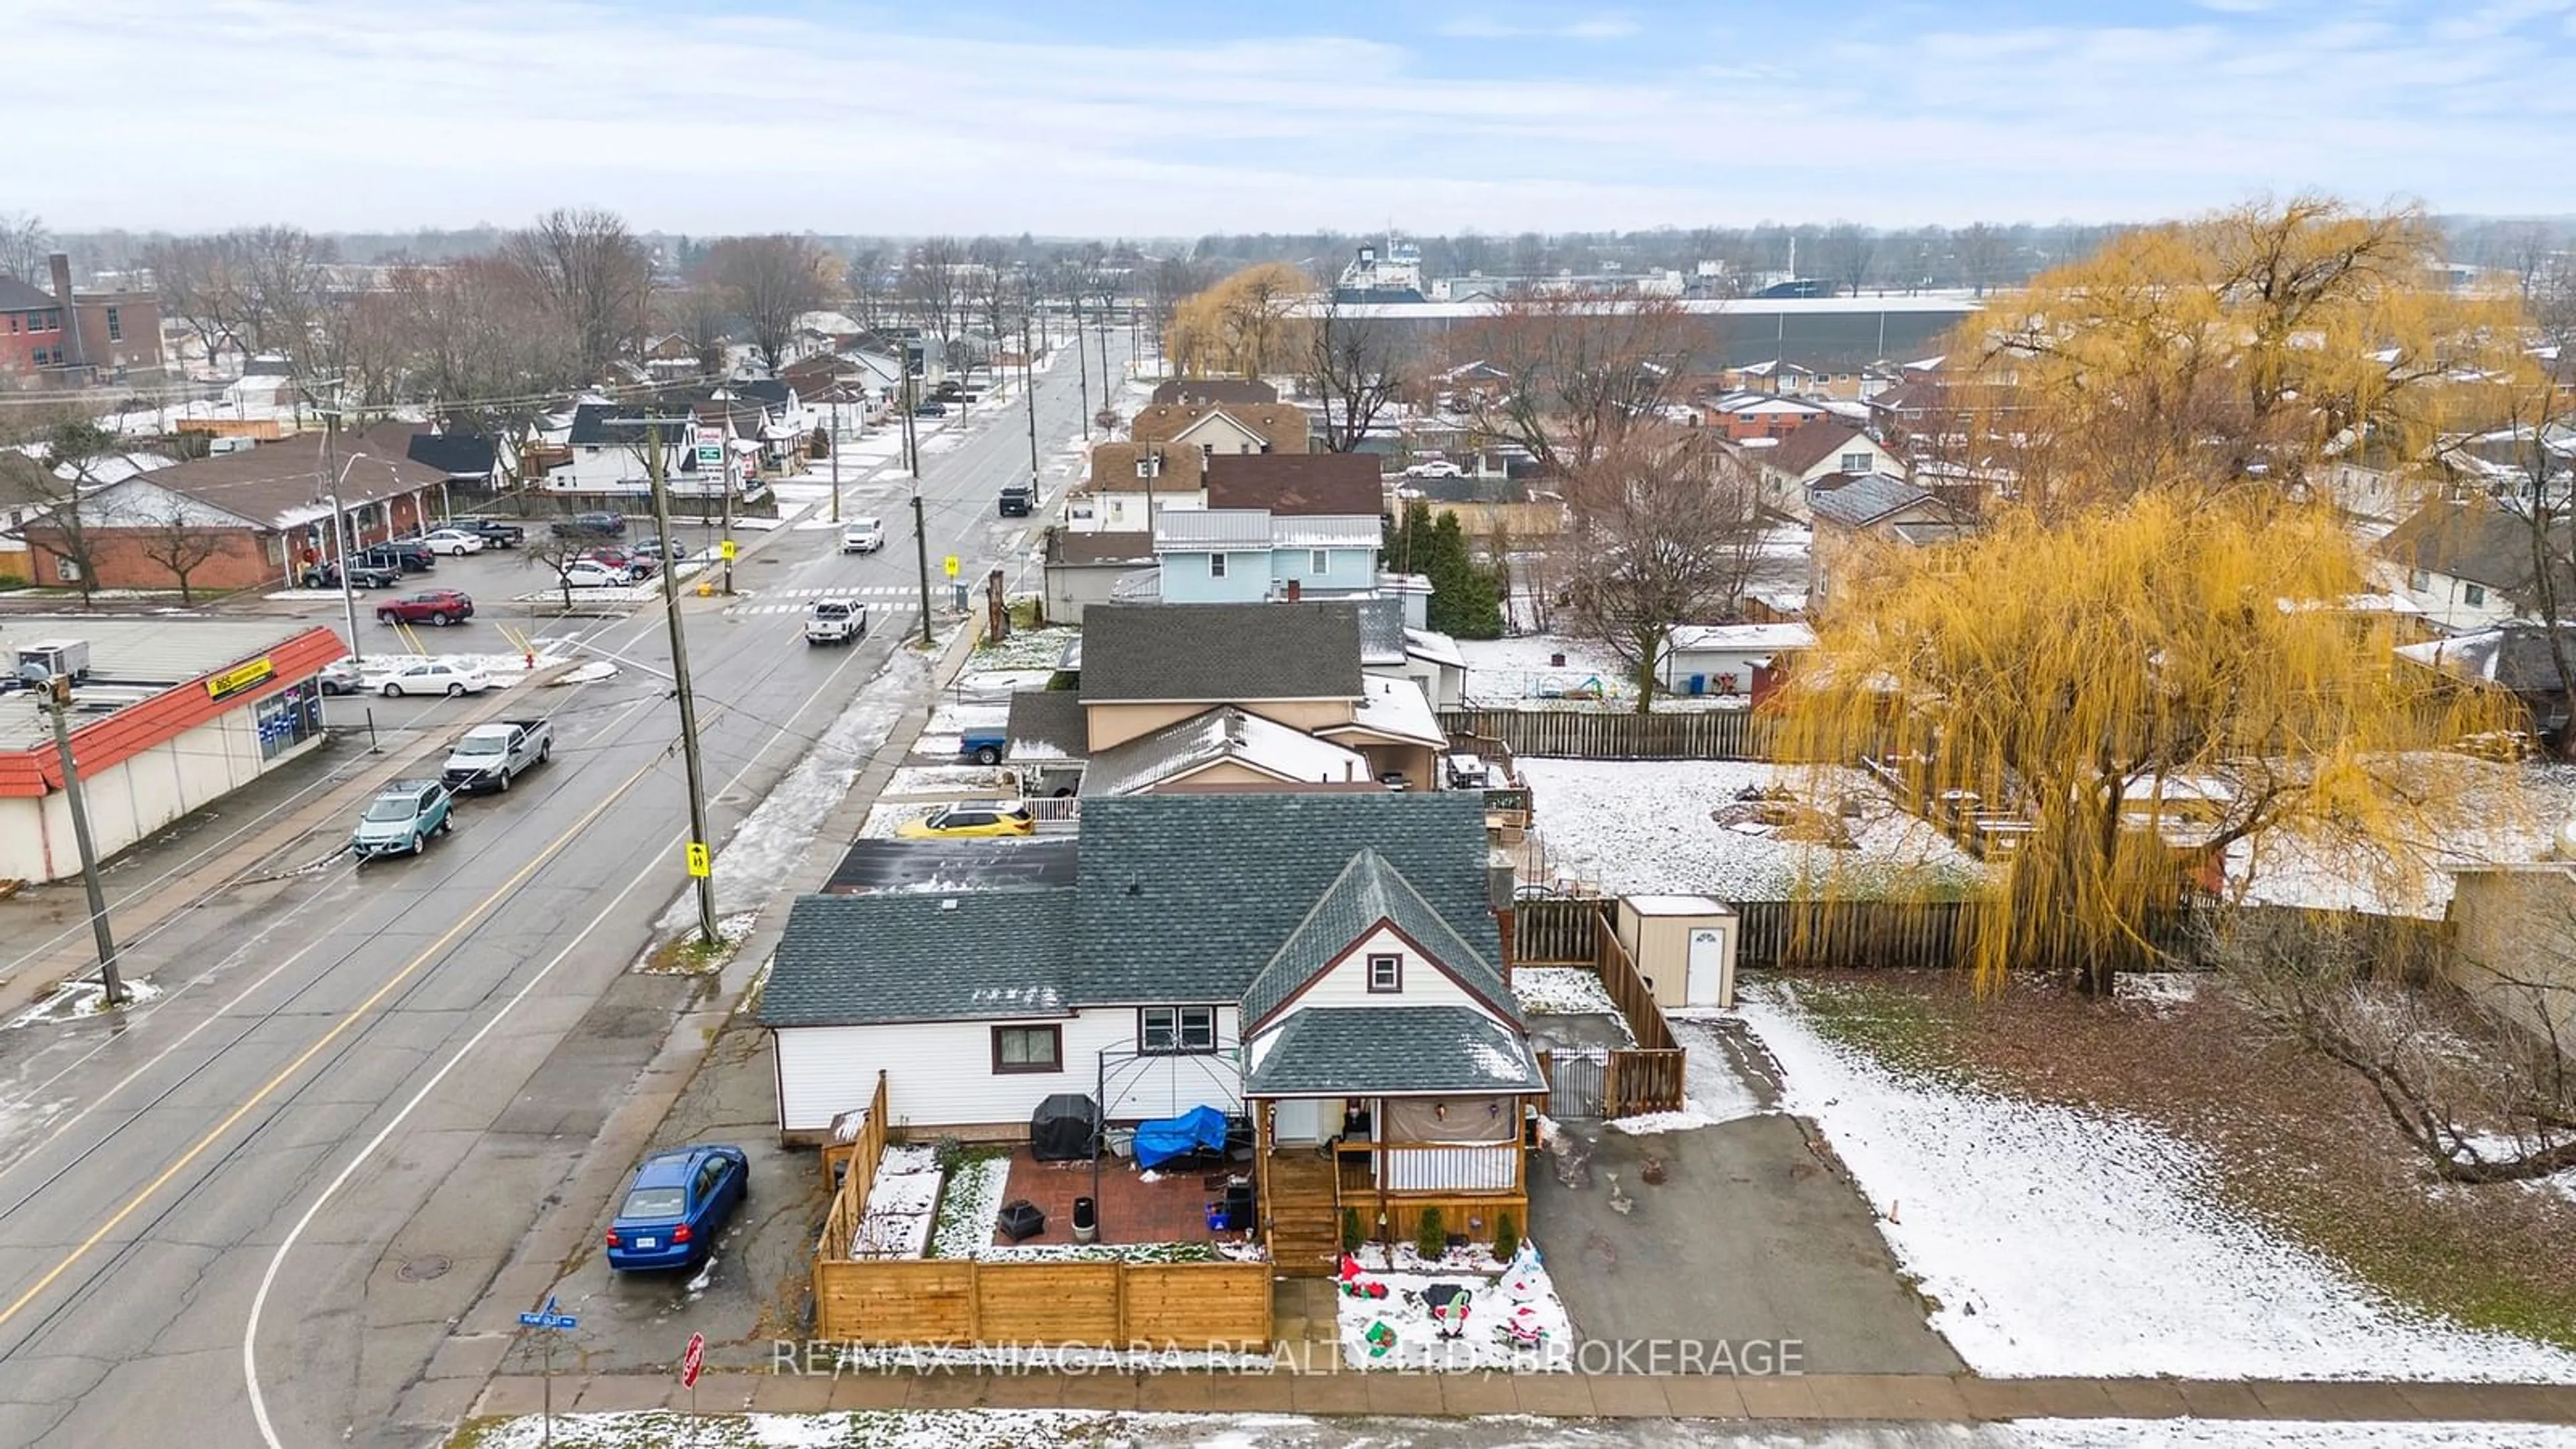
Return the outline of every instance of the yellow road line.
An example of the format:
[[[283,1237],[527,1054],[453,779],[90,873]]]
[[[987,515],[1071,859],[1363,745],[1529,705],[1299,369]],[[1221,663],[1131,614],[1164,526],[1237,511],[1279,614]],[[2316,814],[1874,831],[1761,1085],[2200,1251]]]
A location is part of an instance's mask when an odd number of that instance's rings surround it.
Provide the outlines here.
[[[430,960],[449,948],[501,899],[510,894],[660,764],[657,758],[635,771],[514,874],[461,917],[459,921],[346,1014],[200,1138],[184,1154],[133,1195],[82,1242],[0,1312],[0,1326],[8,1323],[248,1114]]]

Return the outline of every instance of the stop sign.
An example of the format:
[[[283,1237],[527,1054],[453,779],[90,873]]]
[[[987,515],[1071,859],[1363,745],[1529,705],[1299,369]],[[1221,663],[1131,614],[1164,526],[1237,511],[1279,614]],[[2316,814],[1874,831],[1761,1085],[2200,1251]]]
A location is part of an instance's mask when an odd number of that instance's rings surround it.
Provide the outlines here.
[[[702,1333],[693,1333],[685,1348],[681,1371],[682,1386],[693,1388],[701,1373],[704,1357],[705,1341]]]

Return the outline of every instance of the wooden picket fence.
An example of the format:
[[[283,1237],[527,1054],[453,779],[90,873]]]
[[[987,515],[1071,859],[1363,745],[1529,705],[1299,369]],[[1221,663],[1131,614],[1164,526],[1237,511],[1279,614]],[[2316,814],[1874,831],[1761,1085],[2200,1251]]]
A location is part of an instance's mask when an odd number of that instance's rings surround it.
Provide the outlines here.
[[[1610,760],[1669,760],[1676,759],[1773,760],[1777,731],[1771,718],[1745,710],[1694,710],[1646,714],[1594,710],[1454,709],[1439,711],[1439,721],[1447,734],[1498,740],[1515,758],[1532,756]]]
[[[1598,957],[1597,938],[1608,933],[1603,901],[1589,898],[1542,898],[1518,902],[1510,914],[1509,957],[1516,964],[1543,965],[1592,965]]]
[[[858,1132],[849,1141],[829,1143],[821,1153],[821,1166],[832,1196],[824,1227],[817,1244],[817,1259],[848,1255],[887,1142],[887,1076],[881,1069]]]

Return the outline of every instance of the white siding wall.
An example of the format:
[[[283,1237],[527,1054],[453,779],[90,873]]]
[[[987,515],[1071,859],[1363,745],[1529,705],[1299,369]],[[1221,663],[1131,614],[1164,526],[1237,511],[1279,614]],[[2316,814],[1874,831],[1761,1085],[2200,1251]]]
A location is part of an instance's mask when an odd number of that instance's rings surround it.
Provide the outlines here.
[[[1291,1010],[1308,1008],[1465,1005],[1492,1014],[1445,973],[1409,947],[1391,931],[1383,927],[1369,937],[1364,946],[1298,996]],[[1401,994],[1373,993],[1367,990],[1367,956],[1393,954],[1405,957]]]
[[[122,850],[318,744],[318,738],[270,762],[261,760],[253,708],[247,705],[82,780],[95,843],[103,858]],[[0,800],[0,879],[43,881],[68,878],[79,871],[66,797],[58,791],[42,800]]]
[[[1091,1095],[1099,1083],[1099,1052],[1131,1049],[1136,1027],[1133,1008],[1099,1008],[1064,1019],[1017,1022],[984,1021],[868,1026],[782,1028],[777,1032],[781,1095],[781,1129],[791,1133],[826,1131],[835,1115],[867,1105],[879,1070],[888,1073],[889,1112],[894,1124],[913,1127],[1025,1124],[1043,1098],[1062,1091]],[[1239,1070],[1230,1059],[1216,1056],[1113,1064],[1112,1121],[1170,1116],[1201,1104],[1233,1112],[1239,1107]],[[1061,1072],[995,1074],[991,1069],[991,1029],[1000,1024],[1059,1025],[1064,1064]],[[1237,1012],[1228,1005],[1218,1009],[1218,1039],[1231,1045],[1238,1033]]]

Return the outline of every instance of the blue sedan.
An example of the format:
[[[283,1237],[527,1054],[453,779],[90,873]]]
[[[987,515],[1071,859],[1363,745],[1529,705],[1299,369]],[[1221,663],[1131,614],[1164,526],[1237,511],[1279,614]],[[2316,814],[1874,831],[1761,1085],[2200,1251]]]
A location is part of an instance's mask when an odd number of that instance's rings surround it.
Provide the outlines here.
[[[641,1163],[605,1239],[609,1266],[623,1271],[691,1266],[711,1250],[715,1236],[748,1194],[748,1167],[745,1152],[731,1145],[703,1145],[657,1153]]]

